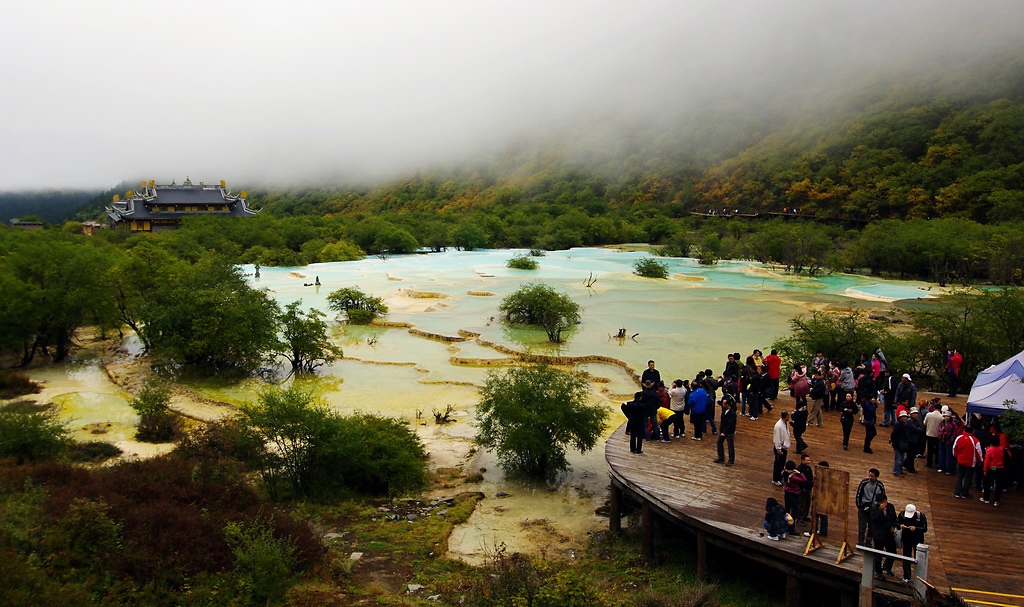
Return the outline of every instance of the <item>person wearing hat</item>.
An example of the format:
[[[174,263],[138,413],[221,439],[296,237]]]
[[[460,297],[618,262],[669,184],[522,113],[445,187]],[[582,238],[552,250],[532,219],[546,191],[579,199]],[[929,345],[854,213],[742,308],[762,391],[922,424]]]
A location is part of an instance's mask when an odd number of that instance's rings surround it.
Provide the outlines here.
[[[909,446],[910,434],[908,426],[909,414],[905,410],[900,412],[896,423],[892,428],[889,441],[893,449],[894,453],[893,476],[900,476],[903,472]]]
[[[917,510],[914,504],[908,504],[905,508],[897,517],[896,528],[901,533],[902,545],[902,554],[907,557],[915,557],[917,545],[924,542],[924,536],[928,529],[926,516]],[[903,583],[909,583],[911,579],[911,562],[905,560],[901,563],[903,567]]]
[[[899,384],[896,388],[894,401],[898,404],[903,403],[908,407],[914,406],[917,402],[917,389],[915,384],[913,383],[909,374],[904,373]]]

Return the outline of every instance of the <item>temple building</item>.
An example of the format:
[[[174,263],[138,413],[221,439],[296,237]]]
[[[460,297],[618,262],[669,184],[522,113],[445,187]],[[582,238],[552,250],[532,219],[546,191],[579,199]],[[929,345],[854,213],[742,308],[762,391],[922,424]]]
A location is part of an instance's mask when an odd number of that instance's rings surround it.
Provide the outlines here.
[[[112,227],[122,227],[134,232],[156,232],[176,229],[185,217],[197,215],[207,215],[237,217],[252,217],[257,214],[247,206],[245,190],[236,195],[229,192],[223,179],[218,186],[195,185],[187,178],[181,185],[156,185],[154,181],[144,182],[138,191],[129,191],[123,201],[118,195],[106,209]]]

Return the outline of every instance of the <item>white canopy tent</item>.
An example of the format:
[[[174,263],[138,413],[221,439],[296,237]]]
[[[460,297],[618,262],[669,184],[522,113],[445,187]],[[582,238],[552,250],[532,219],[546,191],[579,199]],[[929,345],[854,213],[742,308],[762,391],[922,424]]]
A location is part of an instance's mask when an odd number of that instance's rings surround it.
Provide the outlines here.
[[[991,366],[978,374],[977,378],[972,387],[972,394],[974,388],[995,382],[1007,377],[1014,376],[1019,378],[1024,377],[1024,350],[1016,355],[999,364]]]
[[[1024,411],[1024,384],[1021,376],[1009,375],[995,381],[984,385],[975,384],[968,397],[967,412],[985,415],[1001,415],[1007,408],[1006,402],[1010,400],[1009,406],[1017,410]]]

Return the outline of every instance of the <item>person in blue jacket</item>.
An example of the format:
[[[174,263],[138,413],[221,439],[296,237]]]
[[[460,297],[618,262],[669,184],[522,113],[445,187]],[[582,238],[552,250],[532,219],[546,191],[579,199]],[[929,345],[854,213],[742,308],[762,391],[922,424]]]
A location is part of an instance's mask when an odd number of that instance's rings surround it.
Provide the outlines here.
[[[700,385],[699,381],[691,384],[698,386],[689,394],[688,402],[690,410],[691,422],[694,428],[694,434],[690,439],[700,441],[704,428],[704,418],[707,407],[708,394]]]

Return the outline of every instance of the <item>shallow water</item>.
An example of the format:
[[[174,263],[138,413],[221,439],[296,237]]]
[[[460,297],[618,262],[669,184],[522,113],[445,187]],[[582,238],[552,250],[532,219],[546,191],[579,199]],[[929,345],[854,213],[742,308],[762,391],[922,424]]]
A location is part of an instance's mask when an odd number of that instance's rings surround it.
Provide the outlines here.
[[[767,351],[773,339],[785,333],[792,316],[829,305],[875,308],[886,304],[849,298],[850,294],[885,297],[922,297],[928,287],[926,283],[878,281],[856,276],[787,277],[750,262],[722,262],[710,268],[689,259],[663,259],[673,276],[667,281],[632,276],[632,262],[645,254],[604,249],[577,249],[547,253],[537,271],[510,270],[503,264],[518,251],[450,252],[314,265],[298,268],[262,268],[260,279],[252,276],[254,267],[243,266],[254,286],[267,288],[282,305],[301,299],[304,307],[315,307],[334,317],[327,307],[327,296],[332,290],[352,285],[381,298],[392,308],[386,320],[410,323],[425,332],[457,338],[460,330],[480,334],[480,341],[445,342],[414,335],[404,328],[336,326],[333,333],[346,358],[320,370],[317,378],[300,381],[340,412],[367,411],[406,418],[425,442],[434,467],[465,466],[472,470],[486,469],[482,489],[489,499],[501,491],[509,496],[483,501],[469,521],[455,530],[450,541],[450,554],[478,563],[501,542],[511,550],[567,552],[575,548],[568,538],[604,524],[593,512],[606,498],[607,477],[602,440],[590,454],[569,454],[573,469],[555,489],[505,480],[490,453],[473,454],[473,413],[478,389],[491,367],[464,365],[466,358],[485,363],[502,361],[508,356],[486,345],[490,342],[515,349],[568,356],[599,355],[619,359],[638,372],[653,358],[665,379],[690,377],[705,367],[721,372],[728,352],[747,354],[755,347]],[[59,403],[65,416],[77,418],[76,424],[110,424],[110,435],[122,440],[135,420],[126,399],[95,362],[33,371],[32,376],[48,381],[44,399]],[[583,306],[582,322],[562,345],[551,345],[539,329],[509,329],[495,319],[501,299],[524,283],[539,279],[567,293]],[[637,387],[624,369],[612,364],[588,363],[579,367],[603,381],[594,383],[593,398],[611,411],[606,435],[622,421],[617,404]],[[224,386],[210,380],[189,386],[209,398],[237,404],[254,400],[263,383],[252,380]],[[451,404],[456,422],[443,426],[434,425],[432,412]],[[626,328],[627,339],[611,337],[620,328]],[[304,286],[319,277],[321,287]],[[592,289],[583,283],[596,277]]]

